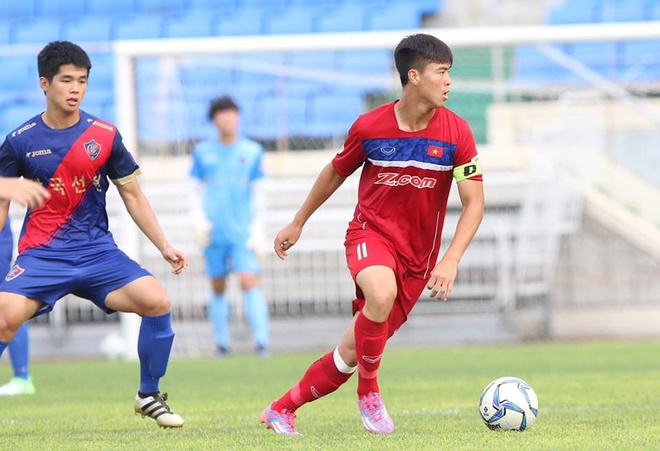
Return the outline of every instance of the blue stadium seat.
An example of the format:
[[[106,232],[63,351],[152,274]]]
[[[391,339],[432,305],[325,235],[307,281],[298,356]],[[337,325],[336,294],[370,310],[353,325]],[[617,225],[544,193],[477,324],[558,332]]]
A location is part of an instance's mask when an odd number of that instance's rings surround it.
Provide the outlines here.
[[[619,71],[621,80],[629,82],[643,82],[656,81],[660,80],[660,52],[657,51],[660,47],[660,40],[656,39],[654,40],[632,41],[622,42],[620,52],[620,66]]]
[[[7,0],[5,1],[0,1],[0,17],[2,18],[2,22],[8,23],[17,20],[34,18],[36,14],[36,0]]]
[[[616,0],[603,3],[603,21],[608,22],[635,21],[642,21],[647,20],[647,0]]]
[[[602,0],[583,0],[576,2],[571,2],[565,1],[559,4],[553,4],[546,9],[546,24],[563,24],[600,22],[602,19]]]
[[[347,72],[374,74],[387,74],[394,69],[394,62],[391,50],[348,50],[339,52],[338,57],[339,66],[342,71]]]
[[[340,92],[329,92],[310,97],[308,118],[310,118],[306,126],[307,133],[311,136],[322,138],[346,134],[352,124],[364,110],[363,100],[361,96],[354,94],[344,94]]]
[[[547,84],[566,84],[581,83],[584,81],[569,71],[550,59],[544,54],[534,45],[520,45],[515,48],[514,55],[514,61],[515,65],[513,81],[524,84],[532,85]],[[561,46],[559,49],[565,51]]]
[[[10,42],[11,30],[11,26],[10,22],[6,21],[2,20],[4,21],[0,21],[0,45],[5,45],[9,43]]]
[[[617,49],[615,44],[611,42],[579,42],[572,45],[571,55],[576,59],[590,68],[605,76],[612,78],[616,77],[617,59]]]
[[[49,42],[60,39],[61,24],[59,19],[55,19],[39,18],[17,23],[14,26],[10,35],[10,43],[33,43],[46,44]]]
[[[38,90],[38,74],[36,68],[36,57],[32,56],[5,56],[0,59],[0,67],[3,67],[0,71],[0,90],[12,93],[16,96],[24,95],[26,90],[33,86]]]
[[[73,21],[65,21],[63,25],[62,34],[63,38],[74,42],[107,41],[111,39],[113,27],[114,18],[103,16],[89,16]]]
[[[135,14],[123,20],[116,21],[112,33],[112,39],[150,39],[161,38],[163,35],[163,16],[159,15]]]
[[[4,136],[15,129],[20,125],[45,110],[45,101],[36,101],[24,102],[16,102],[5,104],[1,106],[3,113],[0,117],[0,136]]]
[[[189,10],[197,10],[217,12],[222,12],[229,13],[241,8],[242,4],[241,0],[225,0],[221,1],[215,0],[189,0]]]
[[[420,12],[412,6],[413,2],[398,2],[372,11],[365,16],[365,28],[369,30],[383,30],[406,29],[415,29],[421,27],[422,20]]]
[[[214,23],[216,14],[210,11],[198,9],[194,9],[182,15],[176,15],[168,17],[163,23],[163,37],[175,37],[179,38],[186,37],[204,37],[212,35],[212,24]]]
[[[64,1],[54,0],[43,0],[39,3],[39,7],[37,11],[38,16],[46,18],[77,18],[85,15],[86,7],[86,0],[68,0]]]
[[[138,13],[151,14],[164,14],[184,12],[188,6],[188,0],[140,0],[137,6]]]
[[[275,88],[285,67],[286,62],[284,54],[279,53],[266,53],[262,54],[252,54],[238,55],[234,58],[235,72],[235,83],[239,86],[252,86],[256,87],[261,91],[268,89]]]
[[[258,115],[249,120],[245,126],[245,133],[255,138],[264,139],[276,139],[281,136],[293,135],[294,136],[306,133],[307,109],[307,104],[305,98],[295,97],[280,98],[275,93],[256,99],[256,103],[251,111],[253,115]],[[246,110],[244,117],[250,115]]]
[[[311,33],[316,31],[316,16],[317,12],[315,8],[291,7],[265,16],[263,34],[280,34],[303,33]]]
[[[86,14],[92,16],[115,17],[129,17],[136,13],[136,0],[114,0],[110,1],[106,0],[86,0]]]
[[[361,31],[366,29],[365,18],[365,8],[361,4],[347,3],[320,16],[318,20],[318,31],[327,33],[332,32]]]
[[[90,72],[88,90],[108,92],[112,93],[114,82],[114,63],[112,54],[106,53],[90,53],[89,56],[92,64],[92,68]]]
[[[263,22],[264,10],[258,8],[244,7],[234,13],[219,17],[212,27],[212,35],[258,35],[263,33]]]
[[[244,7],[251,8],[257,8],[266,10],[269,9],[283,9],[288,8],[291,4],[290,0],[240,0],[239,4]]]

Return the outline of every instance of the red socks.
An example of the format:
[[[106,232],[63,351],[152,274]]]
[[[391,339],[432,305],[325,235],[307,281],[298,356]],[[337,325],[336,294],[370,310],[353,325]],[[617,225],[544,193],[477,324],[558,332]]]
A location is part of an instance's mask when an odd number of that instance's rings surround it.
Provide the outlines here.
[[[358,371],[359,375],[357,391],[359,399],[367,395],[372,392],[378,392],[379,388],[377,379],[377,375],[383,353],[388,337],[388,325],[387,321],[379,323],[370,320],[361,312],[356,320],[354,328],[358,364]]]
[[[354,371],[349,369],[343,362],[338,362],[344,366],[343,370],[349,372],[343,372],[339,370],[334,357],[335,351],[333,350],[323,356],[312,364],[303,376],[301,380],[279,399],[272,403],[271,408],[275,410],[280,411],[287,409],[294,411],[306,403],[314,401],[319,398],[329,394],[335,391],[351,377]]]

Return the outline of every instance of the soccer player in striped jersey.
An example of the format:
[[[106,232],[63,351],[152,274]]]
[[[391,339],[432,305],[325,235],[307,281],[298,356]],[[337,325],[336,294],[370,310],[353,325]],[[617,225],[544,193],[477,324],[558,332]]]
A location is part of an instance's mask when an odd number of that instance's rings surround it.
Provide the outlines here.
[[[167,396],[160,393],[159,382],[166,372],[174,336],[171,325],[171,302],[162,285],[145,269],[118,248],[108,228],[106,194],[111,182],[115,185],[131,218],[171,265],[173,273],[178,274],[188,265],[185,254],[171,246],[159,225],[154,213],[137,180],[140,169],[125,146],[115,126],[85,112],[79,108],[86,92],[91,63],[86,51],[71,42],[56,41],[44,46],[37,58],[40,86],[46,96],[46,111],[29,119],[8,135],[0,148],[0,177],[22,177],[40,182],[51,193],[44,205],[27,210],[18,243],[18,257],[0,285],[0,356],[22,323],[31,317],[51,311],[57,300],[70,293],[89,300],[106,313],[118,311],[135,313],[142,317],[137,346],[140,363],[139,387],[134,402],[134,412],[151,417],[162,427],[182,427],[184,420],[166,404]],[[10,201],[0,199],[0,225],[5,223]]]
[[[309,218],[340,186],[348,176],[362,166],[356,210],[347,230],[345,242],[347,263],[356,286],[356,298],[353,302],[353,320],[336,348],[315,361],[292,388],[265,408],[260,420],[279,435],[298,435],[294,422],[297,409],[338,389],[357,369],[358,377],[357,391],[358,405],[364,427],[373,434],[387,434],[394,431],[394,424],[383,402],[378,382],[378,372],[387,340],[402,326],[426,286],[431,298],[447,300],[452,292],[459,262],[481,223],[484,211],[482,177],[474,139],[467,122],[445,107],[450,91],[453,56],[449,46],[429,34],[414,34],[404,38],[394,50],[394,60],[403,87],[400,99],[381,106],[359,117],[350,128],[343,148],[321,172],[307,197],[291,222],[280,231],[274,241],[275,253],[283,259],[300,238],[303,227]],[[442,232],[450,189],[455,179],[462,208],[453,239],[438,262]]]

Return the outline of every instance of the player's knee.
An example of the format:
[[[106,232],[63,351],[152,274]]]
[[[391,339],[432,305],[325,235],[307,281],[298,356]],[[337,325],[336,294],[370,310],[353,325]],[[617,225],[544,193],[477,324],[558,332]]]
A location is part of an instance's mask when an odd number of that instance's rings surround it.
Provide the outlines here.
[[[394,302],[395,296],[387,291],[375,292],[365,300],[365,309],[368,313],[368,317],[372,320],[382,322],[387,318],[392,308]]]

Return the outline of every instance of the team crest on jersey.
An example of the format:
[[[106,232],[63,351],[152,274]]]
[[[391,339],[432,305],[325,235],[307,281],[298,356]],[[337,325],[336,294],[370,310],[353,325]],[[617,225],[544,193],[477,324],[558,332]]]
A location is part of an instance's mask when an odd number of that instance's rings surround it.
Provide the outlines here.
[[[101,151],[101,145],[96,142],[96,141],[92,139],[92,140],[86,143],[84,143],[84,147],[87,154],[91,160],[95,160],[99,155]]]
[[[9,270],[4,280],[8,282],[18,277],[22,274],[23,274],[25,270],[16,264]]]
[[[391,146],[384,146],[380,148],[380,151],[385,155],[392,155],[396,150],[396,148]]]

